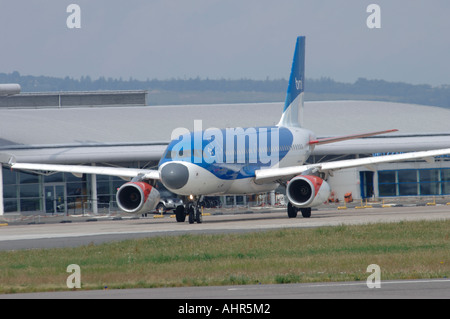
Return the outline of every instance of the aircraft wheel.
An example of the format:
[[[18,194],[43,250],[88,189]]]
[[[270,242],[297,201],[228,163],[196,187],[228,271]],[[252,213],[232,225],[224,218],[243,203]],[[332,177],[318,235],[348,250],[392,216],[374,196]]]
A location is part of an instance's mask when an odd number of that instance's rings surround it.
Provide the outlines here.
[[[197,208],[196,211],[196,220],[198,224],[201,224],[203,220],[203,218],[202,214],[201,209]]]
[[[161,214],[167,213],[166,212],[167,210],[164,204],[163,203],[159,203],[156,208],[156,211]]]
[[[289,202],[287,208],[288,217],[291,218],[295,218],[297,217],[298,209],[295,207]]]
[[[302,214],[303,218],[310,218],[311,216],[311,209],[310,207],[308,208],[304,208],[300,209]]]
[[[180,205],[181,206],[177,206],[175,210],[176,220],[176,221],[182,223],[180,222],[185,222],[186,218],[186,216],[185,207]]]
[[[193,205],[188,205],[188,209],[187,207],[188,213],[188,218],[189,224],[193,224],[195,221],[195,209]]]

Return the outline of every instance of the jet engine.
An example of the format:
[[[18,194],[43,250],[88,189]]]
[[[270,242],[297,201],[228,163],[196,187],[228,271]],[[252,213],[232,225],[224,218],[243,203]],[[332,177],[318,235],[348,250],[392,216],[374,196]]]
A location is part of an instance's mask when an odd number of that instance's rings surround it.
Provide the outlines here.
[[[289,200],[293,206],[300,208],[312,207],[317,206],[328,200],[330,195],[331,191],[330,187],[328,183],[322,179],[316,176],[308,175],[301,175],[294,178],[287,183],[286,193]]]
[[[123,185],[119,188],[117,192],[116,197],[117,202],[120,209],[127,213],[133,214],[137,214],[146,213],[154,209],[157,205],[159,203],[160,197],[159,191],[147,183],[143,182],[130,182]]]

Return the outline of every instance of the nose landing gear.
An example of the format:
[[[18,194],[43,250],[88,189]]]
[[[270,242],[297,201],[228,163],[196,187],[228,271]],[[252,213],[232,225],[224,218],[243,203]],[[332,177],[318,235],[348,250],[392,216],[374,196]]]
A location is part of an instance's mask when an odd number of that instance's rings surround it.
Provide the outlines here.
[[[192,224],[195,222],[196,222],[199,224],[201,224],[203,220],[201,209],[202,208],[198,205],[199,201],[196,202],[198,203],[189,203],[187,207],[188,217],[189,215],[189,223]]]
[[[203,195],[196,200],[188,202],[185,206],[178,206],[175,210],[175,214],[177,222],[185,222],[186,218],[186,216],[188,216],[188,220],[190,224],[192,224],[196,222],[200,225],[203,221],[203,218],[200,203],[203,199]]]

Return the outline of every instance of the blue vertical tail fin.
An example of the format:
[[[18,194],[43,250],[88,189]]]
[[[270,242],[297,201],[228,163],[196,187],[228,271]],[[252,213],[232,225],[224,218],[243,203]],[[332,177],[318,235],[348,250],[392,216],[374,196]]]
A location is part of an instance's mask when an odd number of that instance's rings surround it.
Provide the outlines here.
[[[286,98],[282,116],[278,126],[293,127],[302,127],[303,113],[304,87],[305,61],[305,37],[300,35],[297,39],[290,77]]]

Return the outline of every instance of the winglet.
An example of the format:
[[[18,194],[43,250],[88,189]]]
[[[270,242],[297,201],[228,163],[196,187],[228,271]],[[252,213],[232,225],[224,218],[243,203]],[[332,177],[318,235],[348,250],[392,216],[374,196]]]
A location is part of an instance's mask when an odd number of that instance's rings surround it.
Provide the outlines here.
[[[0,164],[7,165],[11,167],[16,163],[16,160],[14,156],[10,154],[4,153],[0,153]]]
[[[278,126],[293,127],[297,127],[301,126],[303,118],[303,100],[304,92],[305,58],[305,37],[300,35],[297,39],[290,77],[283,113]]]

